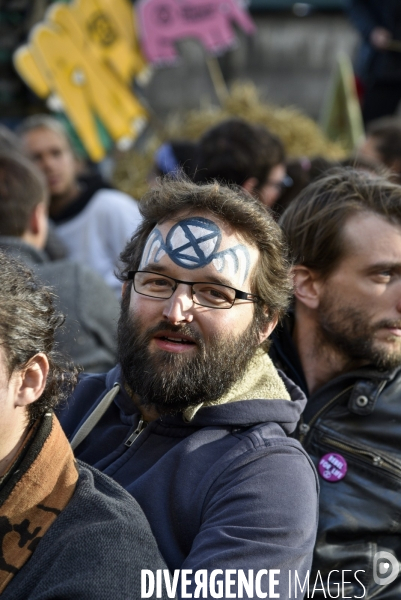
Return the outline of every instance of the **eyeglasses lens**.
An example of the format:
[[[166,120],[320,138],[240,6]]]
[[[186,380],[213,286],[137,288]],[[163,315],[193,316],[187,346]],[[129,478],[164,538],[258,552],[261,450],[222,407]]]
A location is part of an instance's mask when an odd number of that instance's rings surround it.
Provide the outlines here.
[[[208,283],[194,283],[192,286],[192,294],[194,303],[202,306],[214,308],[230,308],[233,304],[235,300],[235,290],[229,287],[220,284]],[[136,272],[134,279],[134,288],[137,293],[150,297],[156,298],[167,299],[172,296],[177,286],[176,281],[166,276],[153,273],[141,272]]]

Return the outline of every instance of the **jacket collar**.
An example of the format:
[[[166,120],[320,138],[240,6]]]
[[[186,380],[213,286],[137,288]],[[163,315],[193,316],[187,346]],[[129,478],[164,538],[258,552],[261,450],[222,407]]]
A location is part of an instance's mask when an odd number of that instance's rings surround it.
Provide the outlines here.
[[[30,266],[46,263],[50,261],[45,252],[27,243],[20,238],[9,236],[0,236],[0,247],[8,252],[16,258],[19,258]]]
[[[374,408],[378,397],[385,386],[396,378],[401,370],[401,366],[391,370],[380,370],[372,365],[367,365],[355,370],[344,373],[327,382],[313,394],[309,395],[304,375],[298,353],[292,338],[292,332],[294,321],[294,315],[291,311],[283,320],[272,336],[273,344],[270,353],[276,365],[282,366],[288,376],[296,382],[310,399],[305,412],[305,418],[308,418],[327,402],[327,398],[333,395],[335,390],[339,390],[347,388],[352,388],[348,403],[348,409],[355,414],[364,415],[370,414]]]
[[[280,364],[285,364],[287,373],[303,390],[307,394],[308,392],[304,375],[297,349],[292,338],[292,332],[294,325],[294,314],[291,310],[281,322],[272,335],[273,347],[270,353],[273,357],[276,364],[276,355]],[[364,366],[336,377],[337,381],[350,378],[365,378],[376,379],[382,381],[391,381],[397,374],[401,370],[401,366],[391,370],[381,370],[372,365],[366,365]],[[303,382],[302,387],[299,382]]]
[[[307,396],[309,395],[306,381],[296,346],[293,341],[292,335],[295,319],[293,311],[290,311],[282,320],[275,329],[271,337],[272,341],[272,345],[270,351],[270,355],[277,366],[285,371],[285,372],[302,390]]]
[[[13,465],[0,484],[0,521],[2,525],[2,560],[0,566],[0,595],[14,577],[30,558],[40,541],[60,513],[69,503],[75,490],[78,479],[78,471],[72,451],[58,421],[50,411],[44,415],[27,437]]]

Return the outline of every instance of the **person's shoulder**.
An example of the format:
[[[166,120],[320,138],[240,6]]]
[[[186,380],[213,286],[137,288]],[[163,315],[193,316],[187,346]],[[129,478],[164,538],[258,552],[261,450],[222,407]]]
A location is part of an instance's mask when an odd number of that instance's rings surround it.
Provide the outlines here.
[[[259,477],[260,472],[264,474],[264,482],[260,484],[269,486],[275,475],[286,472],[289,479],[296,486],[303,480],[314,494],[318,488],[317,475],[312,461],[308,454],[299,441],[288,435],[288,428],[293,431],[293,423],[297,421],[299,417],[298,411],[295,406],[296,402],[285,400],[253,400],[247,401],[260,407],[264,405],[271,416],[252,425],[235,428],[231,434],[237,438],[237,442],[224,454],[217,461],[214,468],[227,475],[231,473],[235,474],[238,469],[244,469]]]
[[[106,205],[110,207],[114,207],[119,206],[132,208],[132,207],[136,208],[139,213],[138,203],[133,197],[119,190],[113,189],[103,188],[96,191],[94,195],[92,196],[91,203],[95,203],[98,205]]]
[[[86,295],[90,295],[94,296],[100,294],[106,297],[113,304],[119,305],[118,300],[113,292],[100,275],[91,268],[74,260],[66,259],[62,259],[43,264],[38,266],[37,270],[42,274],[42,278],[48,280],[48,282],[63,288],[65,287],[69,289],[74,288],[74,294],[80,291],[84,291]]]
[[[56,409],[56,413],[67,436],[71,436],[79,425],[88,417],[107,392],[113,387],[113,383],[118,380],[119,370],[118,366],[105,373],[80,373],[78,383],[72,395]]]
[[[256,425],[245,430],[240,436],[247,440],[247,445],[252,448],[253,452],[261,458],[270,456],[274,454],[293,458],[301,461],[307,470],[312,466],[312,462],[308,454],[299,441],[293,437],[290,437],[283,428],[281,423],[273,422],[265,422]],[[274,402],[284,405],[284,402],[276,401]],[[291,405],[288,401],[286,402]]]
[[[96,404],[99,396],[108,391],[108,379],[110,372],[114,371],[115,367],[112,370],[106,373],[80,373],[78,379],[77,385],[70,399],[72,404],[77,403],[81,403],[81,400],[89,399],[84,404],[91,406]]]
[[[96,469],[80,461],[77,461],[79,472],[78,484],[70,502],[59,517],[59,528],[64,530],[64,522],[70,524],[65,532],[63,544],[71,543],[79,549],[79,540],[85,543],[86,553],[92,556],[91,562],[96,564],[96,555],[110,551],[110,559],[117,560],[130,554],[131,566],[138,568],[155,568],[156,564],[162,569],[164,565],[149,524],[138,502],[116,482]]]
[[[71,288],[73,286],[82,285],[83,280],[87,281],[86,287],[89,287],[89,284],[94,284],[99,288],[106,289],[109,293],[109,288],[100,275],[92,269],[74,260],[68,258],[47,262],[37,266],[37,270],[41,275],[43,280],[58,286]]]
[[[125,529],[137,531],[141,530],[146,535],[151,535],[151,531],[144,514],[137,501],[115,481],[91,466],[81,461],[77,460],[79,475],[78,485],[68,509],[72,513],[76,511],[78,515],[82,515],[83,510],[86,516],[84,520],[87,525],[92,521],[98,524],[100,520],[106,523],[110,521],[113,528],[119,527]]]
[[[135,199],[120,191],[111,189],[100,189],[95,193],[87,207],[86,212],[86,218],[90,218],[92,222],[104,223],[107,227],[107,232],[113,239],[117,236],[124,235],[124,242],[129,238],[142,219],[138,203]]]
[[[79,301],[79,283],[81,271],[81,265],[68,259],[62,259],[37,265],[36,270],[39,276],[44,283],[53,287],[59,299],[60,305],[60,309],[69,316],[73,315],[73,318],[77,318],[76,311],[77,301]]]
[[[140,598],[141,569],[153,570],[166,568],[146,518],[136,501],[116,483],[103,474],[82,463],[78,463],[79,476],[76,488],[70,501],[40,541],[31,558],[6,591],[5,597],[15,600],[48,600],[56,598],[86,598],[95,600],[108,600],[112,598]]]
[[[80,373],[78,380],[78,384],[74,392],[74,396],[77,391],[86,391],[89,389],[99,389],[99,391],[106,391],[112,388],[116,382],[120,382],[121,376],[121,369],[120,365],[117,365],[109,371],[102,373]]]
[[[119,315],[120,304],[116,295],[110,287],[98,273],[88,266],[75,262],[71,261],[73,266],[70,270],[76,283],[76,293],[85,297],[85,299],[91,301],[91,310],[104,308],[111,309]]]
[[[36,266],[38,272],[42,274],[42,278],[49,281],[61,282],[66,281],[70,281],[71,277],[75,278],[76,267],[78,263],[76,263],[69,259],[65,258],[57,260],[51,261]]]

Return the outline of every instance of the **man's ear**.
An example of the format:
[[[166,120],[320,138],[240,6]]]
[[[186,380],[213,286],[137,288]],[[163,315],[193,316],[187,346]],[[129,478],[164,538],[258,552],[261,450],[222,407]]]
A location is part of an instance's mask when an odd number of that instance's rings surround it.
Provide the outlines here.
[[[265,324],[259,333],[259,344],[262,344],[270,335],[273,331],[277,325],[278,321],[278,316],[275,317],[275,318]],[[267,306],[264,310],[265,313],[268,314],[268,311]]]
[[[47,204],[45,201],[41,201],[36,205],[32,211],[29,221],[29,232],[35,235],[40,234],[44,226],[45,222],[47,226]]]
[[[254,195],[259,182],[257,178],[253,177],[249,177],[251,178],[246,179],[244,183],[242,184],[242,188],[244,189],[252,195]]]
[[[48,231],[48,219],[47,214],[48,208],[46,200],[39,202],[32,211],[29,219],[28,226],[22,237],[23,240],[37,248],[42,249],[44,248],[46,242]]]
[[[17,381],[17,391],[15,405],[17,406],[24,407],[36,401],[42,394],[45,388],[46,383],[49,370],[49,362],[47,356],[43,353],[39,353],[29,360],[29,361],[25,367],[16,373]]]
[[[292,268],[292,272],[294,284],[294,294],[297,300],[310,309],[315,309],[319,306],[321,285],[321,281],[314,271],[302,265],[297,265]]]

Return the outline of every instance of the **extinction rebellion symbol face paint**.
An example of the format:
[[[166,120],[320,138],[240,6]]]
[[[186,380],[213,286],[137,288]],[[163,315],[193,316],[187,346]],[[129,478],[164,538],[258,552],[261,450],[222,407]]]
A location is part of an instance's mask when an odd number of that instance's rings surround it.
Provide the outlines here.
[[[181,221],[170,229],[166,241],[166,247],[169,257],[178,265],[190,269],[205,267],[212,259],[221,242],[221,233],[219,227],[213,222],[209,220],[197,217]]]
[[[331,482],[335,482],[339,481],[345,477],[348,468],[346,460],[340,455],[336,453],[329,453],[324,455],[319,462],[318,469],[321,476],[327,481]]]
[[[241,283],[245,282],[249,269],[250,259],[248,250],[246,246],[239,244],[231,248],[218,252],[221,242],[222,236],[220,228],[213,221],[200,217],[193,217],[179,221],[170,229],[164,242],[162,234],[156,227],[149,236],[143,252],[140,269],[144,269],[151,262],[158,263],[165,254],[176,264],[187,269],[195,269],[205,267],[212,262],[218,273],[227,270],[231,277],[238,273]]]

